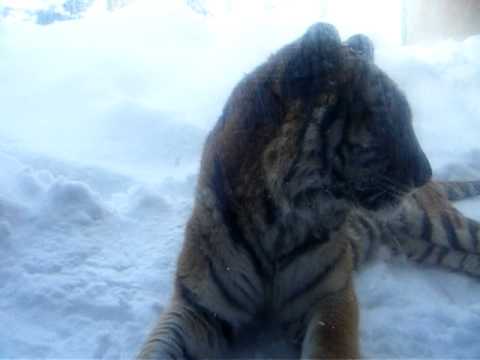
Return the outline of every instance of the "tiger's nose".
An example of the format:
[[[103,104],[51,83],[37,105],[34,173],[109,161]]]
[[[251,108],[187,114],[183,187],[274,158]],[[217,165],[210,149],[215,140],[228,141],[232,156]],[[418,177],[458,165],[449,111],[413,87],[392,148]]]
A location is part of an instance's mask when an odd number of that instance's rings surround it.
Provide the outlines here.
[[[413,162],[416,163],[412,172],[412,182],[415,187],[419,187],[425,185],[432,178],[432,172],[431,165],[422,150],[417,159],[418,160]]]

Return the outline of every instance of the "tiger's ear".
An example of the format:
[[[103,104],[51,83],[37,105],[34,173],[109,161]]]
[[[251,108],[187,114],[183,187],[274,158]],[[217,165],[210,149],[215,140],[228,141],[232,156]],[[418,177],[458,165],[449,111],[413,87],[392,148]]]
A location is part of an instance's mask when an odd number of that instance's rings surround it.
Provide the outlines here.
[[[300,43],[304,54],[310,56],[318,62],[319,60],[328,61],[337,53],[339,48],[341,45],[341,40],[337,30],[333,25],[326,23],[316,23],[308,28],[308,29],[301,39]]]
[[[365,59],[369,61],[374,62],[374,47],[373,43],[370,38],[362,34],[357,34],[352,36],[346,40],[345,44],[353,50],[359,55]]]
[[[282,58],[285,65],[283,76],[282,94],[289,98],[309,98],[309,96],[324,92],[332,91],[335,87],[341,61],[341,49],[342,45],[340,37],[335,27],[326,23],[318,23],[311,26],[302,37],[290,45],[286,47],[277,54]]]

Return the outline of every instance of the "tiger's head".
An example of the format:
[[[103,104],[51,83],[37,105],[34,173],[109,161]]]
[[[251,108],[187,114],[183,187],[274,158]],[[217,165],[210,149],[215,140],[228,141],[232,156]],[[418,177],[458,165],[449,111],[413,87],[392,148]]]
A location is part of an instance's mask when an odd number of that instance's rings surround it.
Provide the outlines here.
[[[335,28],[328,24],[314,24],[300,39],[281,49],[244,78],[234,89],[205,147],[199,185],[213,190],[223,207],[232,206],[248,213],[264,207],[267,219],[274,217],[269,208],[283,209],[284,214],[293,208],[318,210],[324,214],[331,211],[320,204],[333,204],[340,213],[355,206],[375,210],[391,207],[407,192],[426,183],[431,178],[431,169],[413,131],[411,112],[406,98],[391,79],[373,63],[373,44],[364,35],[356,35],[343,44]]]
[[[426,183],[431,178],[431,167],[417,140],[412,127],[412,115],[406,98],[393,81],[373,63],[373,43],[364,35],[355,35],[342,44],[335,28],[327,24],[316,24],[310,28],[302,38],[283,49],[271,59],[272,96],[281,104],[283,116],[280,120],[278,135],[266,148],[263,161],[265,174],[275,192],[286,194],[293,203],[309,203],[318,194],[323,194],[335,199],[371,210],[377,210],[394,205],[409,191]]]

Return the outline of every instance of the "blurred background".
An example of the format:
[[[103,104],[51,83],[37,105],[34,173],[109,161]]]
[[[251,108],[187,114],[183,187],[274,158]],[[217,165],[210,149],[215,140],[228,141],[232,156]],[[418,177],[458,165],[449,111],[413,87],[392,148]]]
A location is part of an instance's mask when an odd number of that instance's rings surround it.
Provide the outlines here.
[[[453,38],[459,40],[480,32],[480,2],[476,0],[396,0],[382,1],[368,0],[360,1],[338,0],[317,0],[297,2],[299,8],[307,6],[316,12],[317,16],[337,23],[342,22],[349,23],[352,28],[363,22],[365,28],[383,26],[387,24],[401,34],[400,38],[403,44],[408,44],[428,41],[444,38]],[[38,24],[48,25],[58,21],[77,19],[89,13],[111,11],[115,11],[137,0],[3,0],[0,4],[0,18],[11,20],[32,19]],[[221,16],[228,13],[257,10],[260,6],[267,10],[286,8],[291,9],[291,2],[287,0],[240,1],[236,0],[177,0],[184,1],[193,11],[205,16]],[[396,38],[395,31],[392,30],[391,37]],[[163,7],[158,1],[156,6]],[[347,6],[350,11],[344,11]]]

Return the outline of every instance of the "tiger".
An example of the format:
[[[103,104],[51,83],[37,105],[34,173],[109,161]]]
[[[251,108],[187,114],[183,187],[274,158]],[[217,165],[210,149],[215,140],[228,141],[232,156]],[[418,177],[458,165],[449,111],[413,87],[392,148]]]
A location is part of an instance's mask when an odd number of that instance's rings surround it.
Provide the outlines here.
[[[449,182],[431,181],[406,196],[393,214],[387,218],[375,217],[359,209],[349,218],[347,228],[350,234],[354,256],[354,265],[357,271],[381,256],[381,249],[387,249],[394,255],[400,255],[417,263],[441,267],[480,279],[480,224],[476,221],[465,216],[450,203],[480,195],[480,180],[476,181],[455,181]]]
[[[393,81],[374,63],[369,40],[361,34],[342,42],[335,26],[317,22],[296,40],[284,46],[242,79],[232,91],[217,122],[207,137],[203,150],[191,216],[186,225],[183,245],[178,258],[172,298],[140,350],[138,359],[193,359],[225,357],[240,335],[253,323],[260,321],[271,324],[295,344],[302,358],[359,358],[358,321],[358,306],[354,289],[355,247],[347,226],[357,208],[376,216],[393,211],[410,192],[428,183],[432,175],[431,166],[414,133],[410,108],[406,97]]]

